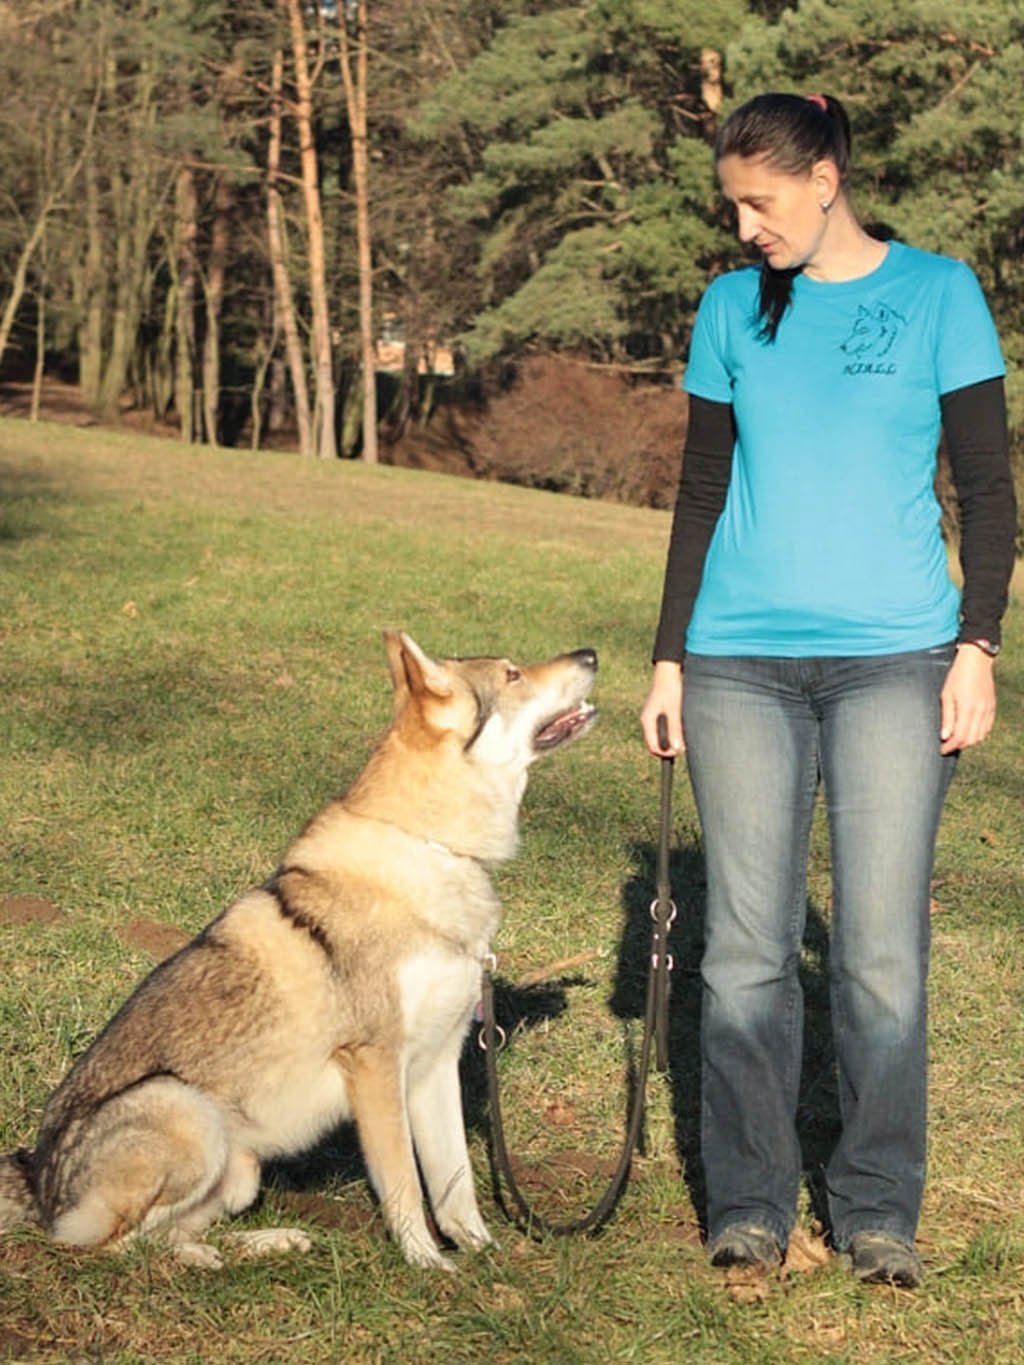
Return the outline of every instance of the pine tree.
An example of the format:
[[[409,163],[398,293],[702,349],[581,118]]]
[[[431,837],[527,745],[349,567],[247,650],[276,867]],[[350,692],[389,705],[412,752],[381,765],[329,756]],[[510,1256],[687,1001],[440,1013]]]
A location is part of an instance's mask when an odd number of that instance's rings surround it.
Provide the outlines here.
[[[543,7],[511,18],[483,53],[442,85],[420,110],[417,126],[423,136],[474,148],[473,170],[450,190],[448,204],[455,219],[472,224],[478,235],[479,310],[466,339],[474,359],[533,344],[583,350],[598,357],[662,365],[678,356],[711,263],[724,245],[714,211],[714,189],[706,135],[715,113],[708,101],[707,57],[739,30],[747,5],[727,0],[696,7],[656,0],[606,0],[586,7]]]
[[[805,0],[772,23],[754,17],[727,50],[726,76],[732,104],[764,89],[826,90],[842,98],[851,118],[855,169],[854,190],[860,215],[915,245],[965,259],[976,271],[993,308],[1007,357],[1011,420],[1019,431],[1024,425],[1024,78],[1024,3],[1020,0],[894,0],[882,7],[869,0]]]

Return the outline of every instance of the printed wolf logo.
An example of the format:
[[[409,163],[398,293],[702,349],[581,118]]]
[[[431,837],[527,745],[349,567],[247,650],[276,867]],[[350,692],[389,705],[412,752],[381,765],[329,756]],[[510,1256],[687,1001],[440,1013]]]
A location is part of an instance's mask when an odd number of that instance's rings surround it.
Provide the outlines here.
[[[839,348],[846,354],[859,360],[880,359],[888,355],[895,343],[901,327],[906,326],[906,318],[887,305],[880,303],[872,307],[859,306],[850,334]]]

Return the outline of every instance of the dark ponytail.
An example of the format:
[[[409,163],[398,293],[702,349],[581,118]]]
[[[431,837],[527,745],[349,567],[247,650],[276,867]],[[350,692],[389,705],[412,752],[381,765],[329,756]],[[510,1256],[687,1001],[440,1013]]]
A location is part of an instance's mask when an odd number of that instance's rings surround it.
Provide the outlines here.
[[[837,165],[841,185],[846,183],[850,162],[850,125],[844,108],[838,100],[828,95],[804,96],[770,92],[749,100],[730,114],[717,135],[714,151],[716,163],[729,154],[745,158],[765,157],[773,168],[789,174],[808,173],[819,160],[830,159]],[[762,265],[758,304],[759,338],[772,343],[791,301],[793,281],[799,269],[773,270],[766,262]]]

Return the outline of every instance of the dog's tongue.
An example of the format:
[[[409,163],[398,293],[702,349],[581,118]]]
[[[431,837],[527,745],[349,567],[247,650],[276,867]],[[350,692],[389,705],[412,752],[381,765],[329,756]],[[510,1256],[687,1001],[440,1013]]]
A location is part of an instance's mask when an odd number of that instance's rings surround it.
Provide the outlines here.
[[[591,718],[594,713],[594,707],[587,702],[583,705],[554,718],[545,725],[536,733],[534,743],[539,750],[554,747],[569,738]]]

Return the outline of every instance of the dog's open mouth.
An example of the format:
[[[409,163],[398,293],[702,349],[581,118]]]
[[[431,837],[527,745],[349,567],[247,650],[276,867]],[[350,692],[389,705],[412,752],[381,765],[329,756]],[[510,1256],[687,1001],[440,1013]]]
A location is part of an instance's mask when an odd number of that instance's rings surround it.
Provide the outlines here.
[[[557,716],[545,723],[534,735],[534,748],[539,751],[545,751],[558,746],[576,735],[589,726],[596,717],[596,707],[587,701],[577,707]]]

